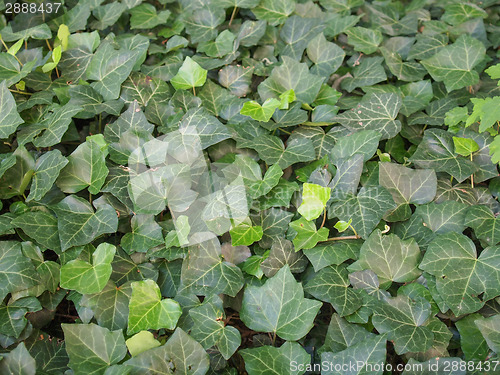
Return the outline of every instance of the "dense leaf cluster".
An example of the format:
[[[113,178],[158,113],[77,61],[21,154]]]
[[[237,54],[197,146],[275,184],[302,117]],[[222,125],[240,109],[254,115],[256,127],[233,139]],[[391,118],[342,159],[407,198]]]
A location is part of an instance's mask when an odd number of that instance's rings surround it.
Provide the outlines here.
[[[500,210],[500,179],[496,162],[500,161],[500,92],[499,85],[500,7],[496,0],[392,1],[346,0],[117,0],[66,1],[59,15],[28,29],[20,27],[32,14],[6,14],[8,3],[1,1],[0,106],[0,374],[250,374],[304,374],[306,370],[324,374],[440,373],[453,374],[495,373],[500,349]],[[422,373],[404,364],[424,364]],[[352,364],[367,363],[349,373]]]

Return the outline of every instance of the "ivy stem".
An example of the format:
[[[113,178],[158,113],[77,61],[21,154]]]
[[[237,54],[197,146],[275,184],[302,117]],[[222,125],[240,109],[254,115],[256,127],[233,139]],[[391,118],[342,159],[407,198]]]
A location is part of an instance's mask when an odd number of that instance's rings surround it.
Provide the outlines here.
[[[272,344],[273,348],[275,346],[276,336],[276,332],[273,332]]]
[[[291,135],[291,133],[281,128],[278,128],[280,131],[286,134]]]
[[[196,93],[194,85],[192,88],[193,90],[193,95],[196,96]]]
[[[232,23],[237,12],[237,8],[238,9],[236,5],[233,9],[229,22],[229,26],[231,26]]]
[[[355,235],[356,238],[360,238],[353,226],[350,224],[349,226],[353,231]]]
[[[20,91],[19,90],[9,89],[9,91],[16,93],[30,95],[32,95],[32,93]]]
[[[1,42],[5,48],[8,53],[9,48],[5,43],[1,37],[0,36],[0,40]],[[16,55],[12,55],[19,63],[21,66],[22,67],[23,65],[21,61],[20,61]]]
[[[325,206],[323,213],[323,218],[322,223],[319,229],[323,228],[324,225],[326,220],[326,208]]]
[[[331,241],[344,240],[352,240],[361,238],[356,235],[352,235],[354,236],[345,236],[329,238],[326,240],[321,242]]]
[[[473,172],[470,177],[471,179],[471,188],[474,189],[474,183]],[[471,152],[470,157],[471,163],[473,160],[473,156]]]

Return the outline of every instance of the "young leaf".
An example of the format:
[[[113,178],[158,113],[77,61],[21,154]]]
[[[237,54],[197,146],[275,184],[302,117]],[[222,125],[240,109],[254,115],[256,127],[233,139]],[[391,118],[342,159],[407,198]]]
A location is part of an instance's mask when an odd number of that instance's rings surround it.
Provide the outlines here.
[[[323,227],[318,230],[314,222],[308,221],[303,217],[297,220],[290,223],[290,227],[297,233],[293,240],[293,243],[296,251],[303,249],[309,249],[314,247],[318,242],[327,240],[329,234],[329,230]]]
[[[279,100],[273,98],[269,98],[261,105],[255,101],[251,101],[245,102],[243,106],[240,111],[240,114],[247,116],[249,116],[253,119],[258,121],[265,122],[269,121],[273,114],[276,109],[281,105]]]
[[[261,226],[252,226],[244,223],[231,229],[230,232],[231,237],[233,246],[247,245],[251,245],[255,242],[259,241],[262,237],[263,233]]]
[[[184,61],[182,65],[177,73],[169,82],[174,86],[175,89],[193,89],[194,87],[198,87],[203,86],[206,80],[207,76],[207,71],[204,69],[197,63],[188,56],[187,56]]]
[[[471,155],[473,153],[479,150],[479,146],[478,145],[473,139],[457,137],[453,137],[453,140],[455,149],[455,153],[467,157]]]
[[[128,350],[133,357],[147,350],[157,347],[161,345],[159,341],[155,339],[153,334],[148,331],[140,331],[125,341]]]
[[[327,202],[330,198],[331,190],[329,187],[324,187],[316,184],[304,183],[303,186],[302,198],[302,202],[297,210],[306,220],[310,221],[315,219],[319,217],[324,210]]]

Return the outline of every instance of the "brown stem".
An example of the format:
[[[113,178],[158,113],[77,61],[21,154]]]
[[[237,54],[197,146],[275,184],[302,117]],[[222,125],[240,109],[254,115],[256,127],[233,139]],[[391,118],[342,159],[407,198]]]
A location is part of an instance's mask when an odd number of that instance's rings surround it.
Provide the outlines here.
[[[238,7],[237,9],[236,5],[233,9],[229,23],[229,25],[230,27],[232,23],[237,12]]]
[[[358,236],[353,235],[354,236],[345,236],[329,238],[326,240],[321,242],[331,241],[342,240],[350,240],[357,239],[361,238]]]
[[[319,229],[323,228],[324,225],[326,220],[326,208],[325,206],[323,214],[323,218],[322,223]]]

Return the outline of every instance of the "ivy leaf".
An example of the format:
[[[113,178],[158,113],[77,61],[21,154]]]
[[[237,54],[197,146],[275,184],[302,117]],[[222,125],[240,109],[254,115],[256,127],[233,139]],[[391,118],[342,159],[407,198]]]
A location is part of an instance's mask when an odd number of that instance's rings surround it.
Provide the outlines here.
[[[390,297],[385,300],[379,301],[372,301],[369,306],[373,311],[372,322],[379,333],[388,333],[388,339],[393,340],[396,353],[401,354],[408,352],[418,352],[427,350],[432,344],[434,337],[432,330],[424,324],[428,321],[431,311],[429,302],[422,298],[413,301],[405,296],[401,295],[397,297]]]
[[[303,186],[302,198],[302,202],[297,210],[306,220],[310,221],[319,217],[324,210],[327,202],[330,198],[331,190],[329,187],[324,187],[316,184],[304,183]]]
[[[33,265],[29,259],[22,254],[21,242],[11,241],[0,241],[0,286],[0,296],[3,300],[7,294],[22,290],[37,284],[39,276],[37,274]]]
[[[63,156],[59,150],[52,150],[41,156],[36,162],[29,194],[26,200],[27,202],[32,200],[39,201],[52,187],[58,177],[61,170],[68,164],[68,160]]]
[[[399,120],[395,120],[402,103],[401,97],[393,93],[386,93],[380,94],[376,93],[368,96],[365,96],[357,106],[336,116],[335,120],[345,127],[352,131],[367,130],[376,130],[382,134],[381,139],[386,139],[394,137],[401,129],[401,124]]]
[[[455,149],[455,153],[456,153],[463,156],[469,156],[473,153],[479,150],[479,146],[478,145],[473,139],[457,137],[453,137],[453,140]]]
[[[446,201],[439,204],[435,203],[431,203],[424,205],[418,206],[414,214],[422,219],[424,225],[436,233],[443,233],[454,232],[461,233],[465,228],[465,219],[468,206],[464,203],[452,201]]]
[[[485,241],[488,245],[493,246],[500,242],[500,224],[497,218],[487,206],[483,205],[475,205],[468,208],[465,218],[465,225],[473,229],[476,236],[480,239]]]
[[[373,53],[377,51],[379,45],[383,39],[382,35],[380,31],[366,28],[362,27],[352,27],[346,31],[348,38],[348,43],[353,46],[356,51],[362,52],[368,55]]]
[[[247,327],[256,331],[263,332],[272,332],[284,339],[293,341],[298,340],[307,334],[313,325],[313,321],[321,306],[321,302],[304,298],[303,288],[293,277],[288,266],[284,266],[271,278],[267,280],[265,284],[259,287],[248,285],[245,290],[240,313],[241,318]]]
[[[118,225],[118,220],[116,212],[110,205],[105,204],[97,208],[96,213],[89,203],[82,198],[72,195],[65,198],[53,207],[58,217],[58,226],[62,252],[73,246],[83,245],[89,243],[97,237],[105,233],[114,233]]]
[[[347,269],[345,265],[335,266],[337,265],[331,265],[322,269],[307,282],[304,290],[319,300],[331,303],[337,313],[341,316],[350,315],[360,308],[362,304],[362,300],[359,293],[350,286]]]
[[[387,79],[387,76],[381,62],[384,61],[383,57],[368,57],[362,59],[360,64],[355,66],[352,70],[351,74],[353,77],[348,77],[341,81],[341,87],[349,92],[351,92],[358,87],[364,87],[374,85]]]
[[[253,67],[245,67],[230,65],[223,67],[219,72],[219,83],[230,90],[230,92],[239,97],[245,96],[249,92],[252,76],[254,69]]]
[[[296,251],[303,249],[309,249],[314,247],[318,242],[327,240],[329,234],[329,230],[323,227],[318,230],[314,222],[305,220],[307,219],[302,217],[297,220],[290,223],[290,227],[297,233],[293,240],[293,243]]]
[[[240,352],[245,362],[245,368],[249,375],[280,374],[300,375],[305,372],[298,368],[304,368],[311,363],[310,355],[303,349],[301,345],[295,342],[286,341],[280,348],[269,346],[263,346],[256,348],[249,348],[241,350]],[[274,360],[268,361],[269,357]]]
[[[135,7],[130,10],[131,17],[130,20],[130,29],[150,29],[162,24],[165,24],[171,12],[168,10],[157,12],[155,7],[150,4],[142,4]]]
[[[121,242],[123,249],[129,253],[136,252],[146,252],[150,249],[163,243],[164,241],[160,225],[154,220],[154,216],[150,215],[135,215],[131,220],[132,231],[123,236]]]
[[[175,89],[194,89],[194,87],[198,87],[203,86],[206,80],[207,76],[207,71],[204,69],[197,63],[188,56],[187,56],[184,61],[182,65],[177,73],[169,82],[174,86]]]
[[[145,368],[152,372],[161,373],[172,366],[176,369],[185,369],[182,373],[197,375],[205,374],[209,368],[209,357],[201,345],[178,327],[165,344],[159,347],[147,350],[126,361],[125,365],[131,367],[134,372],[142,372]]]
[[[116,247],[110,244],[102,243],[96,249],[92,255],[92,265],[88,262],[76,259],[67,263],[62,266],[60,271],[61,279],[60,283],[63,288],[75,290],[83,294],[89,294],[101,292],[110,278],[112,271],[111,263],[114,257],[116,251]]]
[[[35,129],[37,134],[41,132],[43,133],[33,140],[33,144],[37,147],[50,147],[60,142],[63,136],[67,131],[73,116],[80,112],[82,108],[74,105],[72,103],[68,103],[60,107],[54,106],[51,114],[46,115],[37,128]]]
[[[127,348],[131,355],[133,357],[147,350],[157,347],[161,345],[159,341],[155,339],[153,334],[149,331],[140,331],[128,339],[126,341]]]
[[[416,151],[410,159],[413,162],[420,168],[428,168],[433,169],[437,172],[447,172],[460,182],[464,181],[468,177],[477,170],[477,166],[471,161],[456,155],[453,140],[453,136],[449,133],[441,129],[429,129],[425,131],[422,141],[418,146]]]
[[[361,188],[357,196],[352,195],[348,195],[346,200],[333,203],[328,210],[328,218],[336,217],[344,221],[352,220],[352,225],[357,232],[361,237],[366,239],[377,225],[387,211],[395,208],[394,200],[389,192],[382,187],[377,186],[373,187],[365,187]]]
[[[496,247],[490,247],[483,250],[478,258],[475,245],[467,236],[454,232],[450,232],[436,237],[429,246],[419,267],[423,270],[435,276],[437,291],[456,316],[475,312],[481,308],[485,302],[499,295],[500,291],[496,279],[500,274],[500,258]]]
[[[137,281],[132,283],[132,293],[129,305],[128,327],[127,334],[130,335],[143,330],[166,328],[172,331],[176,326],[178,320],[182,313],[181,307],[178,302],[172,299],[161,299],[160,287],[152,280],[145,280],[143,281]]]
[[[500,321],[500,315],[495,315],[488,318],[481,317],[475,321],[476,326],[480,331],[487,343],[490,349],[496,353],[500,352],[500,333],[498,329],[498,324]]]
[[[18,113],[16,107],[16,103],[13,96],[8,89],[6,82],[2,81],[0,84],[0,113],[2,114],[0,118],[0,139],[7,138],[11,134],[16,131],[17,127],[24,122]]]
[[[45,247],[55,250],[61,250],[61,245],[58,230],[58,221],[56,217],[50,213],[42,211],[32,211],[20,215],[10,222],[15,227],[20,228],[39,244]]]
[[[295,9],[295,2],[291,0],[263,0],[258,7],[254,8],[252,11],[257,18],[257,19],[267,21],[270,26],[276,26],[282,24],[287,18]]]
[[[480,321],[477,320],[483,317],[479,314],[472,314],[467,316],[466,316],[455,323],[460,335],[461,346],[464,352],[466,360],[484,360],[488,353],[488,346],[479,328]]]
[[[480,63],[485,53],[485,47],[481,42],[467,34],[463,34],[451,45],[442,48],[436,54],[429,58],[421,61],[422,64],[436,81],[444,83],[448,92],[478,83],[479,75],[473,68]]]
[[[86,142],[78,146],[76,150],[68,157],[68,164],[61,172],[57,180],[58,187],[63,191],[69,193],[75,193],[87,187],[91,194],[97,194],[102,187],[109,172],[105,162],[105,159],[108,153],[107,148],[108,146],[102,134],[99,134],[87,137]]]
[[[91,85],[99,94],[101,94],[104,100],[110,100],[117,99],[120,93],[121,85],[129,75],[138,57],[138,52],[122,48],[115,50],[110,41],[103,41],[92,58],[89,64],[86,72],[87,78],[94,81]]]
[[[445,6],[445,12],[442,17],[441,20],[448,23],[452,25],[458,25],[472,18],[485,18],[488,16],[486,11],[478,6],[474,4],[470,3],[466,3],[462,4],[449,4]]]
[[[240,114],[247,116],[249,116],[253,119],[258,121],[265,122],[269,121],[272,116],[274,112],[280,105],[280,101],[274,98],[269,98],[261,105],[255,101],[251,101],[245,102],[243,106],[240,111]]]
[[[262,226],[254,226],[243,223],[231,229],[230,232],[231,237],[233,246],[247,245],[251,245],[255,242],[261,240],[263,233]]]
[[[411,281],[416,279],[422,273],[418,269],[419,262],[421,257],[420,249],[413,239],[402,241],[398,236],[393,234],[385,235],[379,230],[375,230],[363,244],[360,249],[359,260],[349,266],[349,271],[359,271],[369,269],[375,272],[379,279],[381,287],[385,289],[391,285],[391,282],[397,282],[402,283]]]
[[[331,74],[335,73],[342,63],[345,56],[345,52],[340,47],[333,43],[327,41],[323,33],[319,33],[315,38],[311,39],[307,46],[307,55],[315,65],[311,69],[311,73],[316,75],[329,77]]]
[[[310,249],[306,249],[303,251],[306,256],[314,267],[315,272],[317,272],[323,268],[332,264],[339,265],[349,259],[353,259],[354,260],[358,258],[359,250],[361,245],[359,241],[335,241],[335,243],[327,243],[316,246]]]
[[[222,301],[218,296],[213,295],[204,300],[202,304],[189,310],[189,316],[193,319],[194,325],[191,331],[191,336],[201,344],[206,350],[214,346],[218,349],[226,360],[231,357],[241,344],[241,336],[238,330],[234,327],[225,325],[224,321],[225,317]]]
[[[292,273],[299,273],[304,271],[307,265],[307,261],[302,253],[295,251],[291,241],[278,237],[272,244],[270,252],[266,258],[260,265],[264,274],[269,278],[275,275],[283,266],[288,265]]]
[[[378,371],[368,371],[367,369],[375,368],[376,364],[381,364],[385,362],[386,358],[386,335],[376,335],[378,336],[368,338],[351,346],[344,350],[337,353],[327,352],[321,354],[322,363],[332,364],[333,366],[327,366],[326,371],[321,372],[325,374],[338,374],[343,372],[335,371],[335,365],[343,366],[339,368],[349,368],[350,364],[359,362],[364,364],[364,365],[357,374],[382,374],[382,370]]]
[[[86,373],[93,374],[104,373],[108,367],[119,362],[125,357],[127,350],[122,330],[112,331],[94,324],[62,324],[66,346],[66,350],[70,358],[69,367],[76,373]]]
[[[25,343],[21,342],[14,349],[7,353],[2,355],[0,363],[0,372],[7,374],[30,375],[36,375],[36,363],[34,358],[30,354],[26,348]]]
[[[338,163],[339,161],[348,159],[357,154],[363,154],[363,161],[368,161],[376,152],[381,135],[376,130],[360,130],[358,132],[339,138],[337,142],[331,151],[330,157],[333,162]]]
[[[27,325],[28,322],[25,316],[29,312],[41,311],[42,307],[37,299],[33,297],[24,297],[26,298],[21,298],[15,301],[11,301],[6,305],[2,303],[0,306],[0,332],[1,334],[13,337],[17,339],[21,334]]]

